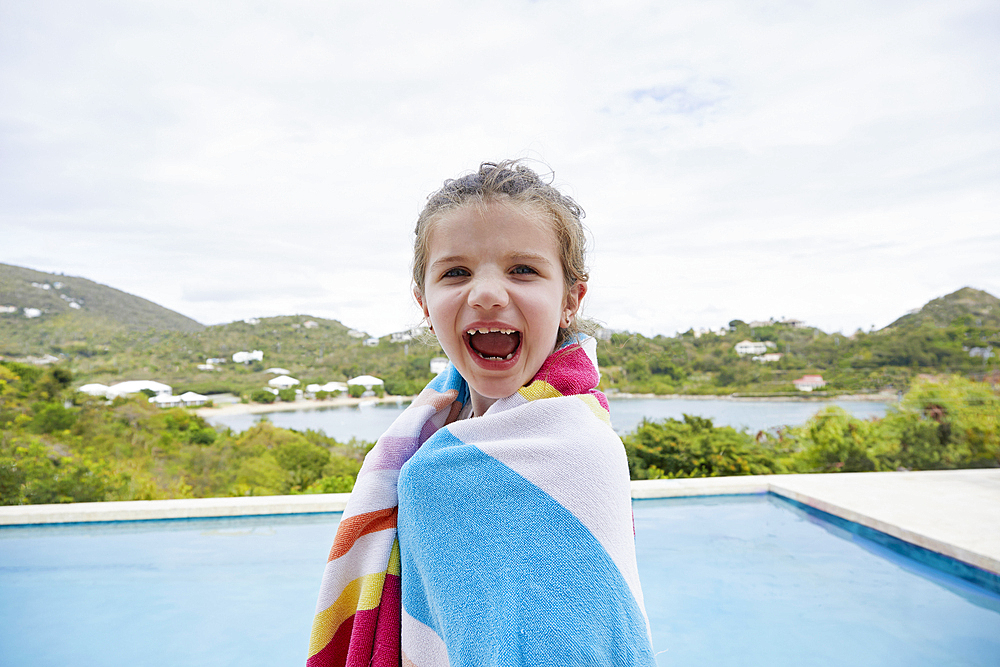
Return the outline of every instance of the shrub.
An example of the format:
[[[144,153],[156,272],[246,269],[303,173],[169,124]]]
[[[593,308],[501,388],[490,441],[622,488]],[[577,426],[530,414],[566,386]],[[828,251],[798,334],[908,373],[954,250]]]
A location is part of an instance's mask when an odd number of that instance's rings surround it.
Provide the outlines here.
[[[710,419],[685,414],[682,422],[671,418],[658,421],[643,421],[635,431],[624,438],[631,479],[701,477],[779,473],[788,471],[779,457],[780,453],[758,443],[748,434],[729,427],[715,427]]]
[[[264,389],[259,389],[252,392],[249,399],[253,402],[270,404],[275,402],[277,398],[274,394]]]

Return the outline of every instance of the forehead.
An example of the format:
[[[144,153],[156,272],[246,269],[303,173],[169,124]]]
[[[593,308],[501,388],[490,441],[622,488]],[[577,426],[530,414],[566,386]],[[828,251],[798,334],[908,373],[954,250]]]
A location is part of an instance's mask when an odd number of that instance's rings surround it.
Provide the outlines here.
[[[536,206],[493,201],[483,203],[465,204],[443,213],[430,224],[428,232],[428,252],[431,256],[454,253],[463,249],[475,249],[484,247],[513,250],[532,250],[537,253],[551,253],[558,256],[558,242],[553,224],[543,210]]]

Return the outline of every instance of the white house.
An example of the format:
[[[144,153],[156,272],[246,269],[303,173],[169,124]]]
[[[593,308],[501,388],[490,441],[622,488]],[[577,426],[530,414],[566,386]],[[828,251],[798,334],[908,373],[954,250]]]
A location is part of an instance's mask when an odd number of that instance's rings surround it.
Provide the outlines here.
[[[259,350],[255,350],[250,352],[245,351],[241,351],[233,354],[232,357],[234,363],[242,363],[247,364],[253,361],[263,361],[263,352]]]
[[[371,347],[375,347],[379,345],[379,339],[375,337],[370,337],[365,339],[363,343],[366,346]]]
[[[105,385],[97,383],[92,383],[81,386],[77,391],[93,396],[108,397],[109,387]]]
[[[764,363],[768,363],[780,361],[783,355],[780,353],[769,353],[761,355],[751,357],[753,361],[758,361]]]
[[[823,387],[827,384],[820,375],[804,375],[803,377],[792,381],[798,391],[812,391]]]
[[[321,385],[317,383],[310,384],[306,386],[306,394],[314,395],[321,391],[329,393],[337,392],[341,393],[345,393],[348,391],[348,387],[346,383],[338,382],[328,382],[328,383]]]
[[[172,394],[172,387],[168,385],[154,381],[126,381],[109,386],[107,393],[108,397],[122,396],[141,392],[143,390],[151,390],[156,396],[164,395],[168,396]]]
[[[282,375],[268,380],[268,385],[269,385],[278,389],[288,389],[300,384],[299,380],[290,377],[286,375]]]
[[[149,398],[149,402],[155,404],[159,407],[163,408],[178,407],[182,407],[182,400],[180,396],[168,395],[158,395],[153,397]]]
[[[348,386],[363,386],[368,391],[372,390],[373,387],[377,385],[379,386],[384,385],[383,380],[369,375],[362,375],[346,381]]]
[[[762,342],[756,342],[745,340],[735,344],[735,350],[738,355],[743,356],[748,354],[757,355],[765,354],[767,348],[766,344]]]
[[[290,370],[278,367],[271,368],[265,369],[264,373],[269,373],[279,375],[287,375],[291,373]]]
[[[435,357],[430,360],[430,372],[437,375],[443,372],[447,369],[449,361],[447,357]]]
[[[184,406],[194,406],[201,405],[208,401],[207,397],[191,391],[180,394],[179,398]]]

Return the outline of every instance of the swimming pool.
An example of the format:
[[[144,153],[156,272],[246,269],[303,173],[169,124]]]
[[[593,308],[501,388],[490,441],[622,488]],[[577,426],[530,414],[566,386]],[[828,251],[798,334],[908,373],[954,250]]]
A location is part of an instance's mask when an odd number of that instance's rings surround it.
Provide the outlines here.
[[[635,501],[634,506],[639,564],[659,665],[997,665],[1000,657],[1000,596],[912,561],[769,495]],[[235,518],[0,528],[0,665],[302,665],[322,569],[340,514]]]

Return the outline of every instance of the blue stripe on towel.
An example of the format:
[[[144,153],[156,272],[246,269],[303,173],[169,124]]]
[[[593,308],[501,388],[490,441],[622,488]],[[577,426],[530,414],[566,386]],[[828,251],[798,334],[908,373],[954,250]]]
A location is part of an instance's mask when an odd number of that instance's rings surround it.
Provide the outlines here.
[[[442,428],[403,466],[399,482],[399,535],[402,560],[403,606],[409,615],[435,630],[447,645],[451,667],[494,665],[654,665],[652,653],[635,647],[649,647],[644,618],[627,585],[602,546],[577,518],[537,487],[500,462]]]

